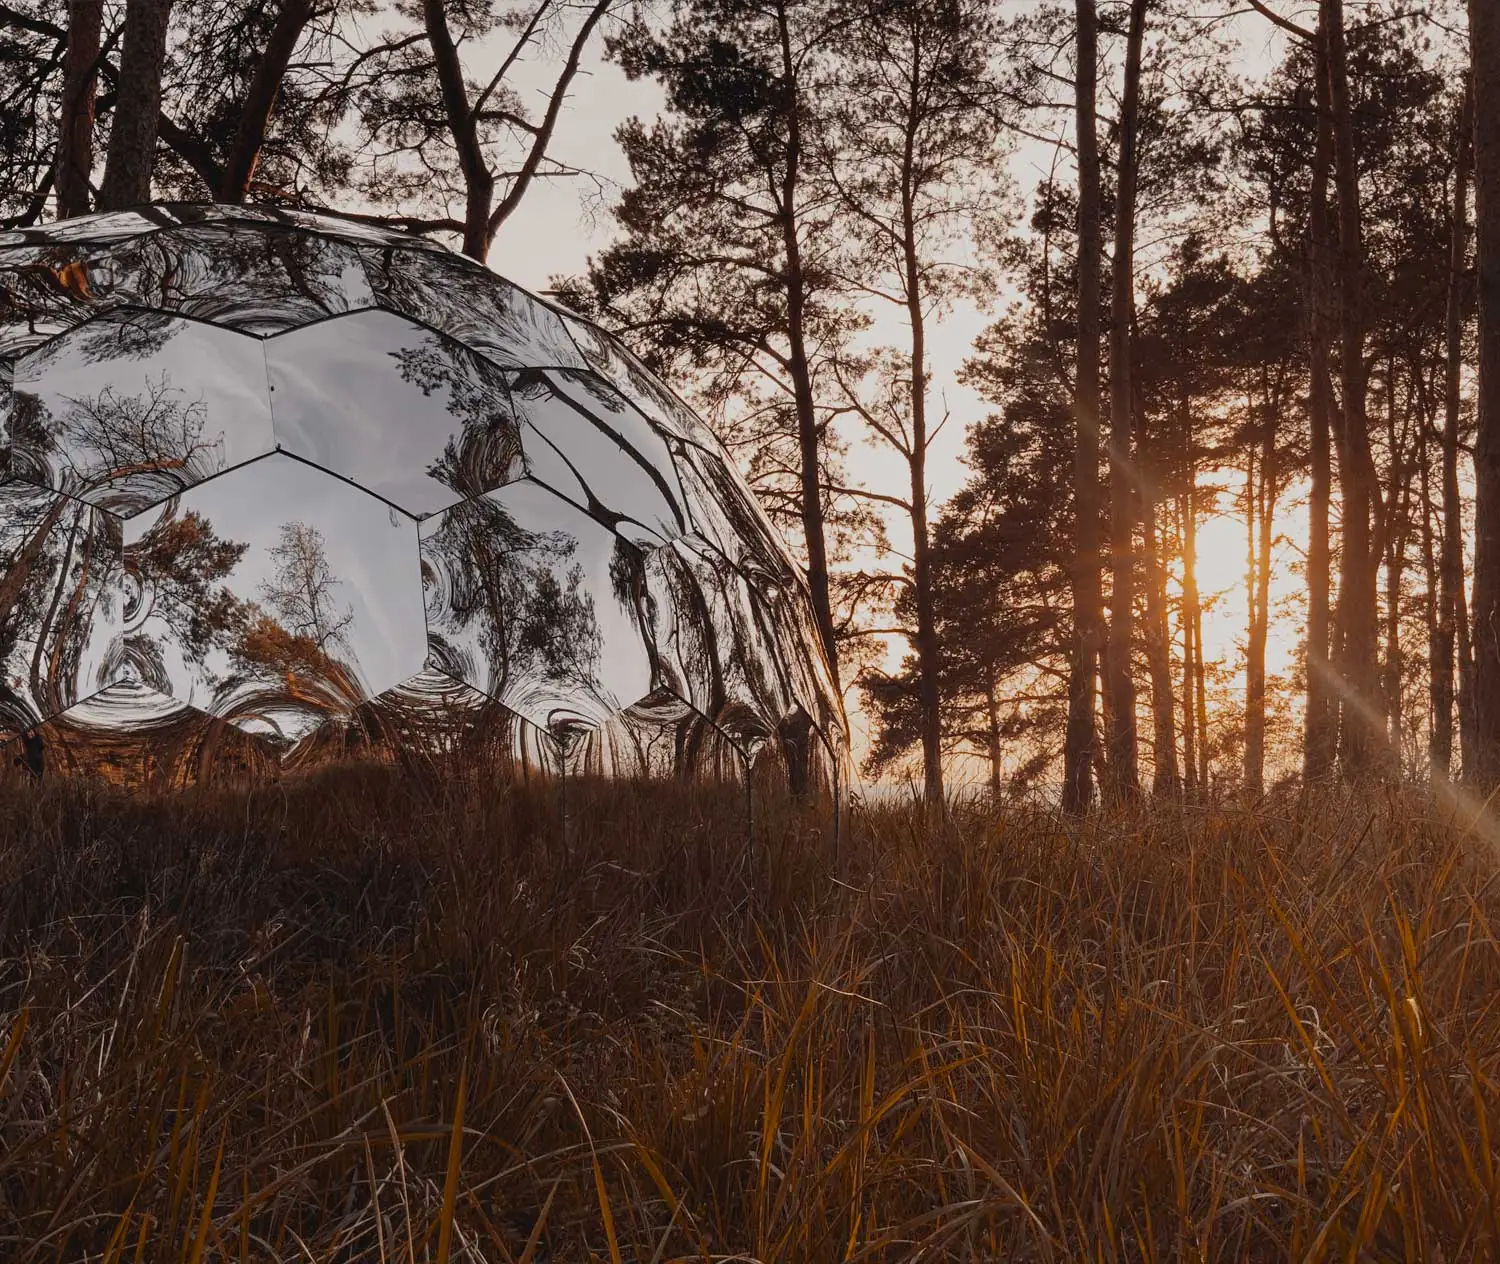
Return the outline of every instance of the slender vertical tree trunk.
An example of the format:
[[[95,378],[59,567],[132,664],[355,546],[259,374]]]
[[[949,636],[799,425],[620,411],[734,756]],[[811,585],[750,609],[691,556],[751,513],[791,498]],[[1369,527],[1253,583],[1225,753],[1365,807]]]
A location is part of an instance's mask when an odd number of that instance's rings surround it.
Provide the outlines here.
[[[1397,368],[1393,357],[1386,371],[1387,443],[1390,454],[1389,497],[1384,510],[1385,532],[1385,647],[1382,680],[1382,694],[1387,723],[1385,738],[1387,746],[1386,759],[1390,772],[1399,780],[1403,772],[1401,756],[1404,715],[1402,684],[1404,661],[1400,636],[1402,596],[1407,546],[1410,535],[1413,467],[1408,450],[1412,403],[1409,398],[1402,425],[1402,433],[1398,434],[1396,416]],[[1418,427],[1426,425],[1426,418],[1420,418]]]
[[[905,155],[902,210],[905,285],[910,336],[909,384],[911,408],[910,499],[913,540],[913,580],[916,601],[920,707],[924,762],[924,799],[930,820],[946,811],[942,752],[940,655],[933,595],[926,480],[926,460],[929,437],[926,407],[927,370],[922,272],[918,236],[921,231],[911,190],[918,179],[913,133],[909,127]],[[910,117],[915,120],[920,105],[913,100]]]
[[[1246,792],[1257,797],[1263,794],[1266,727],[1266,652],[1269,623],[1269,588],[1272,536],[1279,478],[1273,418],[1263,420],[1259,460],[1259,485],[1254,458],[1247,471],[1247,531],[1248,551],[1247,602],[1249,609],[1246,656],[1246,702],[1244,776]]]
[[[64,74],[55,180],[59,219],[88,214],[90,207],[90,181],[94,159],[95,101],[103,15],[103,0],[68,0],[68,36],[64,59]]]
[[[1318,113],[1309,208],[1308,262],[1309,402],[1308,406],[1310,467],[1309,538],[1306,570],[1308,619],[1304,655],[1306,706],[1303,755],[1303,783],[1307,787],[1325,781],[1332,772],[1336,727],[1330,658],[1330,600],[1331,557],[1330,534],[1332,389],[1331,374],[1331,250],[1327,192],[1333,156],[1333,133],[1324,42],[1320,40],[1316,76]]]
[[[1338,595],[1339,755],[1343,775],[1358,780],[1368,771],[1378,723],[1379,684],[1377,662],[1378,615],[1377,578],[1383,548],[1379,494],[1370,448],[1366,407],[1361,218],[1342,0],[1322,0],[1323,35],[1326,51],[1328,95],[1334,133],[1334,176],[1338,223],[1340,382],[1341,407],[1339,412],[1341,520],[1339,591]]]
[[[1432,496],[1430,467],[1431,457],[1427,441],[1426,425],[1419,428],[1419,455],[1422,525],[1421,535],[1424,582],[1423,612],[1428,634],[1429,738],[1429,773],[1434,780],[1448,780],[1452,741],[1452,687],[1451,664],[1447,682],[1448,693],[1445,700],[1442,670],[1441,586],[1436,533],[1432,526],[1437,511]],[[1441,719],[1446,704],[1446,729]]]
[[[1474,665],[1474,781],[1486,791],[1500,783],[1500,7],[1487,0],[1469,0],[1473,86],[1475,226],[1478,291],[1478,423],[1475,455],[1476,525],[1472,630]]]
[[[1003,796],[1003,779],[1001,729],[999,711],[999,683],[992,669],[989,675],[986,699],[986,730],[988,751],[990,796],[992,805],[998,805]]]
[[[1142,49],[1147,0],[1131,0],[1119,133],[1111,291],[1109,484],[1110,490],[1110,554],[1111,576],[1110,621],[1104,655],[1104,679],[1110,702],[1107,797],[1116,803],[1130,800],[1139,794],[1138,751],[1133,659],[1135,579],[1135,523],[1137,512],[1137,480],[1134,473],[1133,398],[1131,372],[1133,313],[1133,246],[1137,173],[1136,137],[1139,108]]]
[[[1195,463],[1190,459],[1188,463],[1186,488],[1181,501],[1181,527],[1183,546],[1183,590],[1181,615],[1184,644],[1183,670],[1184,754],[1186,784],[1191,789],[1203,785],[1203,744],[1207,735],[1198,703],[1201,654],[1201,611],[1196,569],[1196,526]]]
[[[1181,782],[1177,763],[1175,705],[1171,666],[1170,632],[1168,625],[1165,568],[1162,563],[1157,517],[1157,496],[1155,486],[1148,484],[1142,493],[1142,523],[1146,570],[1146,645],[1152,689],[1153,745],[1154,770],[1152,787],[1153,795],[1170,796],[1179,793]]]
[[[1064,756],[1063,806],[1071,812],[1084,811],[1092,801],[1095,754],[1096,684],[1103,627],[1100,570],[1099,387],[1100,216],[1101,200],[1096,110],[1097,74],[1097,17],[1094,0],[1075,0],[1077,19],[1075,91],[1075,119],[1078,177],[1078,346],[1074,400],[1076,428],[1074,482],[1075,541],[1072,574],[1073,625],[1069,675],[1069,703]]]
[[[807,286],[800,234],[801,127],[800,99],[792,102],[788,115],[788,141],[778,207],[781,220],[782,242],[786,257],[788,371],[792,382],[797,420],[799,455],[800,509],[807,560],[807,575],[815,618],[835,684],[840,680],[835,626],[833,618],[822,493],[821,442],[806,333]],[[796,82],[789,18],[784,5],[778,11],[783,71],[789,82]]]
[[[99,202],[102,210],[118,210],[150,202],[162,91],[162,76],[172,0],[127,0],[117,96]]]
[[[1467,83],[1455,127],[1453,188],[1450,217],[1449,265],[1445,317],[1444,416],[1442,436],[1441,502],[1442,506],[1437,639],[1434,646],[1432,669],[1434,711],[1432,757],[1435,776],[1452,776],[1455,697],[1459,717],[1461,765],[1466,769],[1472,756],[1472,717],[1465,714],[1472,701],[1463,551],[1463,514],[1459,475],[1463,311],[1467,249],[1468,192],[1472,126],[1471,89]]]

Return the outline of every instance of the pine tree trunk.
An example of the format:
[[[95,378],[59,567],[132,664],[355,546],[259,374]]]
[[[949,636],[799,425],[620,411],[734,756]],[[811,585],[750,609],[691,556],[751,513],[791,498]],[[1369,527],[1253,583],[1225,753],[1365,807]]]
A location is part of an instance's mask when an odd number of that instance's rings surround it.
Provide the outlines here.
[[[1110,429],[1109,456],[1111,593],[1109,626],[1104,656],[1104,679],[1110,702],[1107,798],[1116,803],[1131,800],[1139,794],[1138,747],[1133,659],[1133,637],[1136,562],[1134,532],[1137,509],[1131,367],[1133,312],[1133,251],[1137,165],[1136,138],[1139,108],[1142,48],[1147,0],[1131,0],[1119,133],[1111,294],[1110,361]]]
[[[55,180],[59,220],[86,214],[90,208],[90,181],[94,160],[95,101],[103,15],[103,0],[68,0],[68,35],[63,67],[64,78],[59,121],[59,133]]]
[[[1363,256],[1358,180],[1344,28],[1343,0],[1322,0],[1323,33],[1326,49],[1328,96],[1334,134],[1334,177],[1338,221],[1339,329],[1339,377],[1341,401],[1336,432],[1341,508],[1339,587],[1337,604],[1339,756],[1343,776],[1357,780],[1368,772],[1379,726],[1374,722],[1380,694],[1377,662],[1378,618],[1377,581],[1383,548],[1379,494],[1370,447],[1366,406],[1367,372],[1364,359]]]
[[[1198,703],[1201,654],[1201,612],[1196,570],[1196,526],[1195,465],[1190,459],[1187,471],[1187,485],[1181,504],[1183,552],[1183,590],[1181,614],[1184,645],[1183,668],[1184,742],[1185,781],[1189,789],[1196,788],[1204,784],[1202,747],[1205,736]]]
[[[1428,635],[1429,741],[1429,774],[1436,781],[1448,780],[1452,741],[1452,678],[1450,661],[1447,677],[1447,696],[1444,700],[1444,674],[1442,669],[1441,586],[1436,533],[1432,526],[1437,510],[1432,498],[1430,465],[1431,457],[1427,444],[1427,429],[1425,425],[1419,428],[1419,456],[1422,526],[1421,535],[1424,582],[1423,612]],[[1446,723],[1441,719],[1446,704]]]
[[[1279,478],[1273,420],[1265,421],[1259,455],[1259,481],[1257,487],[1255,459],[1247,471],[1247,535],[1248,549],[1247,602],[1249,609],[1246,657],[1246,707],[1244,765],[1244,780],[1247,793],[1256,798],[1263,794],[1266,727],[1266,653],[1269,624],[1269,587],[1274,514]]]
[[[1459,719],[1461,767],[1467,768],[1472,757],[1472,719],[1464,714],[1472,702],[1463,552],[1463,513],[1459,476],[1463,312],[1468,230],[1468,188],[1470,172],[1472,115],[1470,89],[1467,83],[1455,127],[1454,166],[1445,321],[1444,419],[1442,437],[1441,500],[1442,504],[1437,631],[1432,663],[1433,697],[1433,740],[1431,751],[1435,776],[1452,776],[1455,697]]]
[[[1485,793],[1500,784],[1500,8],[1488,0],[1469,0],[1473,84],[1475,225],[1478,290],[1478,423],[1475,456],[1475,549],[1472,627],[1474,666],[1474,780]]]
[[[1306,787],[1325,781],[1332,772],[1336,729],[1330,658],[1330,603],[1331,554],[1330,531],[1332,391],[1331,373],[1332,307],[1331,248],[1327,193],[1333,157],[1333,136],[1326,59],[1320,47],[1317,60],[1318,117],[1309,208],[1308,257],[1309,387],[1309,539],[1306,570],[1308,615],[1304,659],[1306,702],[1303,756],[1303,782]]]
[[[1003,796],[1003,779],[1001,729],[999,713],[999,682],[991,670],[986,696],[986,728],[991,804],[997,807]]]
[[[822,494],[821,442],[807,339],[807,284],[800,236],[802,147],[799,109],[795,100],[788,114],[788,140],[778,205],[786,260],[788,359],[788,372],[792,382],[798,434],[800,511],[807,559],[807,575],[815,619],[835,684],[840,680],[835,626],[833,616]],[[788,12],[783,4],[777,10],[783,73],[790,83],[796,81]]]
[[[1100,559],[1099,406],[1099,329],[1101,200],[1096,108],[1097,76],[1097,17],[1094,0],[1076,0],[1075,122],[1078,175],[1078,346],[1074,402],[1076,428],[1074,480],[1075,545],[1071,580],[1073,620],[1069,673],[1069,703],[1064,756],[1063,807],[1072,812],[1084,811],[1092,801],[1095,754],[1096,687],[1103,628]]]
[[[127,0],[116,99],[99,205],[102,210],[118,210],[150,202],[163,85],[162,76],[172,0]]]
[[[1173,796],[1179,792],[1181,784],[1177,761],[1175,701],[1171,667],[1170,633],[1167,618],[1166,573],[1162,561],[1158,529],[1155,487],[1147,485],[1142,493],[1142,524],[1145,555],[1146,645],[1152,689],[1153,745],[1154,772],[1152,787],[1154,796]]]

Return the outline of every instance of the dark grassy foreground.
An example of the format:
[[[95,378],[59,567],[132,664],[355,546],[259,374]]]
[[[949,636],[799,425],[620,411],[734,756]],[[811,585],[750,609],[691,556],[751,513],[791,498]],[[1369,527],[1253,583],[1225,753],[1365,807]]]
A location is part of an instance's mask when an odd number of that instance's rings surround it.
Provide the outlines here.
[[[567,846],[550,795],[366,768],[240,793],[136,804],[107,791],[7,790],[0,811],[0,1258],[8,1260],[665,1260],[1482,1259],[1500,1246],[1495,1137],[1500,1134],[1500,890],[1492,854],[1415,802],[1361,798],[1296,809],[1164,811],[1067,830],[1044,814],[970,815],[933,837],[900,810],[856,816],[837,862],[817,821],[766,812],[756,864],[744,867],[738,802],[666,787],[572,787]]]

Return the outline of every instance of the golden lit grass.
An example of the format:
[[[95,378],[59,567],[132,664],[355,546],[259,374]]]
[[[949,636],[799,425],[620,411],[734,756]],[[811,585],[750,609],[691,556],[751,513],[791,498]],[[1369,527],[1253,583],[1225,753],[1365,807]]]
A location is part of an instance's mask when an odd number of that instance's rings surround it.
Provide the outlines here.
[[[905,809],[857,814],[836,857],[823,824],[786,808],[762,811],[753,862],[745,864],[738,800],[669,787],[571,787],[566,840],[550,793],[358,768],[256,790],[136,804],[105,791],[10,790],[0,804],[0,1257],[16,1260],[665,1260],[1480,1259],[1500,1248],[1495,1145],[1500,1033],[1496,890],[1437,812],[1400,797],[1327,800],[1310,809],[1159,809],[1069,828],[1041,813],[967,814],[935,838]]]

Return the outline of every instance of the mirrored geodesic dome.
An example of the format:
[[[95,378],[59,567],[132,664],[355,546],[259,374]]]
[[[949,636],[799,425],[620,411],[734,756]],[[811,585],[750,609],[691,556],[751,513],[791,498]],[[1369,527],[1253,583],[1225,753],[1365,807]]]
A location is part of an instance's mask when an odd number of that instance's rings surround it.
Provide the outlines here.
[[[0,234],[0,725],[22,763],[172,783],[339,756],[353,748],[443,755],[473,747],[607,774],[720,775],[770,752],[794,783],[836,777],[847,731],[800,572],[721,446],[701,421],[610,335],[435,244],[345,220],[264,209],[167,205]]]

